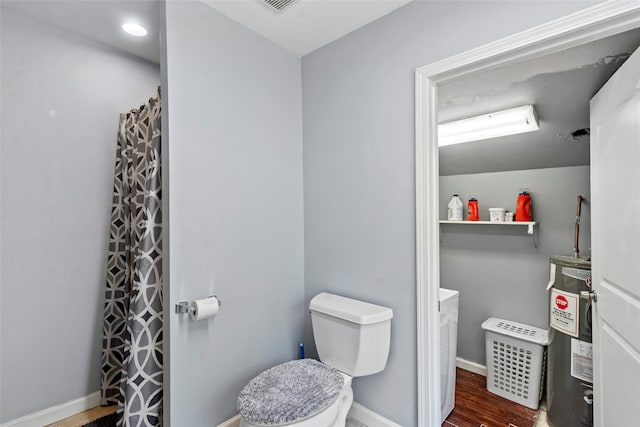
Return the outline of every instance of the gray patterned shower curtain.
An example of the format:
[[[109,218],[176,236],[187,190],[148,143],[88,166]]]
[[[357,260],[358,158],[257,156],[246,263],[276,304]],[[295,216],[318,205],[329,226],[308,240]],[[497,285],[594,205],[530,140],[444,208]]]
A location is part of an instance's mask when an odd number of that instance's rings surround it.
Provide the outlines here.
[[[107,268],[106,298],[104,316],[101,385],[101,405],[118,405],[118,426],[136,427],[161,425],[163,378],[162,256],[161,173],[160,88],[158,94],[144,105],[120,116],[117,144]]]

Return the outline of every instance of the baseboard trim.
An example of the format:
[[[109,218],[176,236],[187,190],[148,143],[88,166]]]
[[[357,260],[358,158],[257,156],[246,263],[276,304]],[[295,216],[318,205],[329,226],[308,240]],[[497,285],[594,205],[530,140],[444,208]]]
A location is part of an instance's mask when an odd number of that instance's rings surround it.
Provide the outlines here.
[[[387,419],[354,401],[348,413],[348,417],[352,418],[368,427],[403,427]],[[240,423],[240,416],[239,414],[217,425],[217,427],[239,427]]]
[[[467,370],[486,377],[487,373],[487,369],[486,366],[457,357],[456,360],[456,367]]]
[[[240,425],[240,414],[238,414],[233,417],[227,420],[222,423],[217,425],[217,427],[239,427]]]
[[[402,427],[402,426],[380,415],[361,405],[354,401],[348,413],[348,417],[352,418],[369,427]]]
[[[0,427],[41,427],[55,422],[100,405],[100,392],[96,391],[90,395],[47,408],[43,410],[12,420],[6,422],[0,425]]]

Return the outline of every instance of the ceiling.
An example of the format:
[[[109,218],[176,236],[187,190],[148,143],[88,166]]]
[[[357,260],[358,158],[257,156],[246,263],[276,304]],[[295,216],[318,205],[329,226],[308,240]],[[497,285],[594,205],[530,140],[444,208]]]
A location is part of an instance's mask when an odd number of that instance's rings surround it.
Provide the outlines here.
[[[2,0],[2,7],[16,11],[35,18],[58,26],[153,62],[160,63],[159,33],[160,9],[160,2],[153,0],[149,1],[123,0],[96,0],[90,1],[68,0]],[[125,20],[133,20],[146,28],[149,33],[144,37],[134,37],[123,32],[120,27]]]
[[[266,37],[297,56],[303,56],[373,21],[410,2],[412,0],[297,0],[280,13],[275,12],[261,0],[201,0],[205,4]],[[160,63],[159,27],[161,2],[157,0],[2,0],[2,6],[64,28],[153,62]],[[144,26],[149,32],[145,38],[131,37],[119,28],[125,19],[133,20]]]
[[[631,31],[547,56],[458,79],[439,88],[439,119],[441,123],[529,104],[533,104],[539,116],[540,131],[449,146],[440,147],[440,175],[451,175],[585,165],[589,164],[589,136],[574,136],[573,132],[589,127],[589,101],[608,79],[640,44],[640,29]]]
[[[203,2],[234,20],[250,28],[296,55],[301,57],[377,19],[410,2],[412,0],[298,0],[279,14],[259,0],[202,0]]]

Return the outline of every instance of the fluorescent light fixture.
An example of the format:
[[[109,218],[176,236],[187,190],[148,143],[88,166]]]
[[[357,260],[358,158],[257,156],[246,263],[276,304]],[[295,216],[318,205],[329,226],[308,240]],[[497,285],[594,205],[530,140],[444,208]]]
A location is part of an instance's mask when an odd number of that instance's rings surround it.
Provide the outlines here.
[[[438,125],[438,136],[439,146],[443,146],[510,135],[534,131],[539,129],[538,119],[535,111],[533,105],[523,106],[455,121]]]
[[[140,37],[145,35],[147,34],[147,30],[143,27],[140,25],[133,22],[127,22],[122,25],[122,29],[129,34]]]

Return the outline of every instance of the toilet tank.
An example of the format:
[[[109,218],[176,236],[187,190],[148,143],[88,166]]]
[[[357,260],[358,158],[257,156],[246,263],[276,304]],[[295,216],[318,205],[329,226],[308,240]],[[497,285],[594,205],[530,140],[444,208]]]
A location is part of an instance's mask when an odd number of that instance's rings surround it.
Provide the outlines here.
[[[390,343],[390,325],[393,314],[392,309],[385,307],[328,293],[320,293],[311,300],[310,307],[313,331],[318,355],[321,361],[353,377],[364,376],[378,373],[384,369],[388,358]]]

